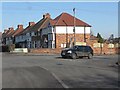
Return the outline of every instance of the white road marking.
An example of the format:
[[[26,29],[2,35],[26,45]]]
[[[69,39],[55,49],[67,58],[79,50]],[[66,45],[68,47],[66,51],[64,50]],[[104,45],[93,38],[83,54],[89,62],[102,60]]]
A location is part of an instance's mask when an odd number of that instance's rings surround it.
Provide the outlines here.
[[[52,74],[58,81],[64,88],[69,88],[64,82],[53,73]]]
[[[57,74],[56,76],[53,72],[51,72],[46,68],[39,66],[49,72],[53,75],[53,78],[54,76],[56,80],[65,88],[69,88],[58,76],[57,78]]]

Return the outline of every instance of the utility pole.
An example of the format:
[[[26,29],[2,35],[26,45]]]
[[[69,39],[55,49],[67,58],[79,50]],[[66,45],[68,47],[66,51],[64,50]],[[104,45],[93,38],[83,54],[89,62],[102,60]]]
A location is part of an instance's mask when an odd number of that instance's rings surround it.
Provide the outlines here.
[[[86,42],[86,26],[84,26],[84,42]]]
[[[74,18],[74,26],[73,30],[74,34],[74,46],[76,43],[75,32],[76,21],[75,16],[75,8],[73,8]]]
[[[68,48],[68,35],[67,28],[67,24],[63,19],[63,21],[66,26],[66,48]]]

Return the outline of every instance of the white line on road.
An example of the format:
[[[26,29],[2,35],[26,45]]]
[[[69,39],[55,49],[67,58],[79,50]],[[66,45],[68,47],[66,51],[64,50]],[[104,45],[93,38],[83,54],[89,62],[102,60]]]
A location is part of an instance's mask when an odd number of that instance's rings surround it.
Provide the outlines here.
[[[65,88],[69,88],[63,81],[52,72],[51,72],[47,69],[43,67],[40,67],[51,73],[60,84]]]
[[[58,81],[64,88],[69,88],[61,79],[60,81],[60,77],[59,79],[53,72],[52,74]]]

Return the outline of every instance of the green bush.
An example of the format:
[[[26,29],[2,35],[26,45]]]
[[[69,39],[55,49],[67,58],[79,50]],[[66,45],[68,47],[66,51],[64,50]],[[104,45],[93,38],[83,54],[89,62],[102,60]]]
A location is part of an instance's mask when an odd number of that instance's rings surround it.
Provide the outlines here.
[[[9,51],[14,51],[15,48],[15,44],[11,44],[10,46],[9,44]]]

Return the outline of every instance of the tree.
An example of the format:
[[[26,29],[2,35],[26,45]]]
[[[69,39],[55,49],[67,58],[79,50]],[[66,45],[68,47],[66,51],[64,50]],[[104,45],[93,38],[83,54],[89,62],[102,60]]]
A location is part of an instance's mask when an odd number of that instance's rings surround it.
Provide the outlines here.
[[[100,54],[102,54],[102,44],[104,41],[104,40],[98,32],[97,36],[98,40],[98,43],[100,43],[100,47],[101,49]]]
[[[91,37],[92,36],[94,35],[94,34],[92,30],[90,32]]]
[[[110,42],[108,43],[113,43],[114,41],[114,36],[115,35],[111,34],[108,40]]]
[[[97,36],[98,40],[98,43],[103,43],[104,41],[104,40],[100,34],[98,32]]]

